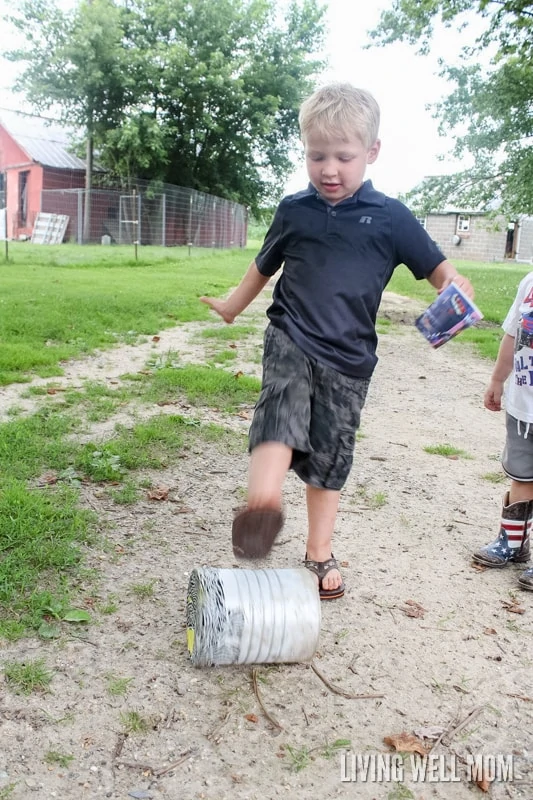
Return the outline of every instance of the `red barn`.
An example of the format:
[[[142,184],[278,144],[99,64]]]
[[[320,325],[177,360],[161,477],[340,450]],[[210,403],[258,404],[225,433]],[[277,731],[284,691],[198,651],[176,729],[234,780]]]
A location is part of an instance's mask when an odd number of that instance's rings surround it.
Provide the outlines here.
[[[85,184],[85,162],[68,152],[64,141],[60,141],[59,137],[46,130],[38,135],[29,135],[31,122],[27,123],[28,133],[13,133],[0,119],[0,209],[6,208],[6,220],[7,238],[17,239],[31,236],[36,216],[41,210],[41,191],[47,189],[64,189],[83,188]],[[16,127],[20,128],[20,116]]]

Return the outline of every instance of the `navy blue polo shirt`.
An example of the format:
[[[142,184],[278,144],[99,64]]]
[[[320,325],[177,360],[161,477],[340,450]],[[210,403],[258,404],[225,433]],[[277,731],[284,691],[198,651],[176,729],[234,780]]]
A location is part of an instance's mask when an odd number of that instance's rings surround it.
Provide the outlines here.
[[[272,303],[267,312],[272,324],[283,330],[304,353],[344,374],[370,378],[377,363],[375,321],[382,294],[396,267],[404,263],[417,279],[426,278],[446,258],[405,205],[375,190],[367,180],[354,195],[333,206],[322,199],[311,183],[308,189],[282,199],[255,263],[261,275],[272,276],[283,264],[283,271],[275,286]]]

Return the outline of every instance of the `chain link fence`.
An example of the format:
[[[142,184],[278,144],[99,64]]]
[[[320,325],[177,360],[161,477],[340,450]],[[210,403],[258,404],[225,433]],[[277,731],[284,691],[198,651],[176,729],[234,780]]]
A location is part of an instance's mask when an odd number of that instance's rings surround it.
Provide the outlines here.
[[[171,246],[189,245],[199,247],[224,248],[245,247],[247,238],[248,213],[245,207],[237,203],[192,189],[162,183],[156,188],[145,181],[136,181],[134,186],[106,188],[101,186],[88,191],[82,188],[44,189],[41,193],[41,211],[45,213],[67,215],[69,219],[64,240],[79,244],[109,242],[107,243]]]

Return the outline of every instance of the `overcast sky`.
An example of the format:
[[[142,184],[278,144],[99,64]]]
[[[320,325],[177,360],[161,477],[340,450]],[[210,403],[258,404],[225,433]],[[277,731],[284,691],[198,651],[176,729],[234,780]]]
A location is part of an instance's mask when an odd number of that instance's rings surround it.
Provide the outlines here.
[[[412,46],[396,44],[380,48],[362,49],[369,42],[368,31],[377,24],[381,10],[391,6],[391,0],[327,0],[327,22],[329,31],[326,48],[330,66],[321,83],[331,80],[346,80],[371,91],[379,102],[382,114],[381,132],[382,148],[377,163],[368,167],[367,176],[372,179],[376,187],[390,195],[406,192],[428,175],[454,171],[461,165],[439,162],[437,156],[447,152],[451,143],[437,135],[437,123],[425,106],[442,98],[451,88],[437,76],[438,58],[453,59],[465,35],[460,36],[454,31],[441,31],[435,36],[431,54],[425,57],[417,56]],[[15,66],[0,59],[0,117],[2,107],[29,110],[20,96],[11,94],[9,88],[15,74]],[[288,176],[286,190],[290,192],[305,187],[307,180],[301,158],[293,176]],[[0,53],[14,45],[12,35],[0,24]],[[0,0],[0,17],[16,5],[17,0]]]

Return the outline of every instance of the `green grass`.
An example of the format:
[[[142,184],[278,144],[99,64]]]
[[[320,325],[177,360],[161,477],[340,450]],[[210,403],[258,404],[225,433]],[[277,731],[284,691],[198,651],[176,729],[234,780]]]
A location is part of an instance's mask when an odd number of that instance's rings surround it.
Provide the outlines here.
[[[261,382],[255,378],[243,375],[234,375],[224,370],[208,367],[192,365],[168,369],[164,368],[148,375],[141,373],[128,376],[131,381],[135,381],[142,387],[139,391],[141,396],[147,401],[157,403],[173,401],[179,393],[192,404],[213,406],[228,412],[235,411],[241,404],[250,405],[257,400]]]
[[[238,282],[251,258],[251,253],[245,250],[212,252],[195,250],[189,256],[187,248],[141,248],[139,261],[132,259],[131,248],[65,245],[47,247],[15,242],[10,244],[10,261],[0,263],[2,287],[0,302],[0,385],[29,379],[33,375],[48,377],[62,374],[61,362],[121,342],[133,342],[181,322],[213,319],[212,313],[198,298],[203,294],[220,296]]]
[[[455,447],[447,443],[424,447],[425,452],[450,458],[458,457],[467,458],[471,457],[463,450]]]
[[[110,696],[122,696],[126,695],[133,680],[133,678],[116,676],[115,674],[111,673],[106,675],[107,681],[107,691]]]
[[[134,474],[136,470],[164,468],[186,451],[204,441],[221,448],[227,453],[245,452],[244,436],[212,424],[207,425],[179,416],[159,415],[132,427],[116,426],[114,436],[105,442],[76,443],[69,435],[78,428],[67,412],[59,408],[48,408],[30,417],[11,421],[0,425],[0,638],[16,639],[33,629],[50,638],[52,629],[47,621],[51,616],[70,621],[70,617],[51,613],[50,609],[69,608],[76,604],[76,588],[87,544],[96,544],[96,515],[79,507],[79,488],[84,480],[110,484],[109,490],[116,503],[134,503],[138,492]],[[223,392],[215,396],[224,404]],[[36,488],[38,476],[46,476]]]
[[[206,328],[197,334],[197,339],[211,339],[227,341],[237,341],[258,333],[257,327],[252,325],[240,325],[238,324],[226,325],[222,323],[222,327],[212,327]]]
[[[493,472],[491,473],[487,473],[481,476],[485,480],[491,483],[498,484],[503,483],[507,483],[509,479],[507,477],[503,472]]]
[[[215,319],[212,312],[198,300],[202,294],[221,296],[237,284],[256,251],[256,242],[248,249],[216,252],[183,248],[141,247],[139,261],[134,261],[130,247],[103,248],[98,246],[79,247],[75,245],[42,246],[13,242],[10,247],[10,261],[0,263],[2,286],[0,301],[0,385],[29,380],[33,376],[50,377],[61,374],[63,361],[123,342],[135,342],[181,322]],[[476,291],[476,301],[486,317],[480,326],[462,333],[459,341],[472,343],[481,355],[494,358],[501,335],[499,327],[513,299],[519,280],[529,271],[527,266],[456,261],[456,267],[471,279]],[[388,286],[388,290],[430,302],[436,294],[427,281],[416,281],[405,267],[399,267]],[[234,340],[250,334],[249,326],[222,326],[208,330],[207,337]]]
[[[147,732],[150,728],[150,719],[139,712],[140,711],[133,710],[121,713],[120,718],[123,728],[124,733],[129,735]]]
[[[20,694],[28,695],[34,692],[41,693],[45,692],[52,680],[53,676],[45,664],[44,659],[29,660],[24,662],[14,661],[9,661],[4,664],[4,674],[7,684],[15,693]]]
[[[91,540],[94,530],[94,515],[78,507],[78,492],[70,487],[59,487],[52,490],[31,490],[21,481],[11,479],[5,481],[0,494],[0,637],[17,638],[28,628],[38,629],[55,597],[66,601],[69,595],[68,580],[76,573],[82,557],[82,545]]]
[[[52,766],[56,765],[63,768],[67,768],[71,763],[74,759],[74,756],[67,754],[62,753],[58,751],[51,750],[44,754],[44,762]]]

